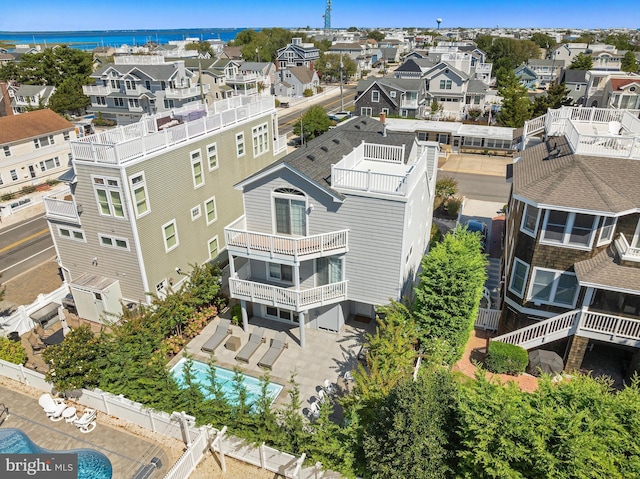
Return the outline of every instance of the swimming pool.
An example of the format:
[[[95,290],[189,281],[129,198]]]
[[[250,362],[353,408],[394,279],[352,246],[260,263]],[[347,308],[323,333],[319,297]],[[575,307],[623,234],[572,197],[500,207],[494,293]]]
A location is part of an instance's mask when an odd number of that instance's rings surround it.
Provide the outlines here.
[[[78,454],[78,479],[112,479],[112,466],[110,460],[101,452],[90,449],[77,449],[56,451],[47,449],[40,447],[33,442],[26,433],[19,429],[13,428],[0,428],[0,453],[5,454],[47,454],[51,453],[60,454]]]
[[[216,381],[220,386],[226,397],[232,403],[237,402],[233,389],[233,383],[234,371],[216,366]],[[213,397],[207,390],[205,386],[209,383],[209,375],[208,373],[209,365],[200,361],[193,360],[193,369],[192,371],[195,381],[208,399]],[[261,396],[260,379],[242,373],[244,380],[244,384],[247,390],[248,402],[253,403]],[[182,357],[171,369],[171,373],[181,387],[184,385],[184,369],[187,359]],[[268,394],[274,401],[283,389],[283,385],[270,382],[268,386]]]

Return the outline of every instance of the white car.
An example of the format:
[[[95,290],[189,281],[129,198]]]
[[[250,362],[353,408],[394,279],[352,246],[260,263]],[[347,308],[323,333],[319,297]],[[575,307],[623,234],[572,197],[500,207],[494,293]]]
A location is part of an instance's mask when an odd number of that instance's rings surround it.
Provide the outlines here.
[[[339,122],[351,117],[351,113],[346,111],[341,111],[328,115],[330,119],[334,121]]]

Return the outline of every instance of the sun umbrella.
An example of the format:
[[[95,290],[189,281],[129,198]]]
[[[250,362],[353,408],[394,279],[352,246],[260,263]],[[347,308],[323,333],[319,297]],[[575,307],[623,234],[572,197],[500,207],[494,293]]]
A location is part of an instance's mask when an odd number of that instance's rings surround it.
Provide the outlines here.
[[[61,305],[58,309],[58,315],[60,322],[62,326],[63,336],[66,336],[71,330],[67,323],[66,318],[64,311],[64,309]]]
[[[531,373],[537,375],[541,373],[548,374],[558,374],[562,372],[564,368],[564,364],[562,358],[555,352],[547,350],[536,350],[529,353],[529,364],[528,368]]]

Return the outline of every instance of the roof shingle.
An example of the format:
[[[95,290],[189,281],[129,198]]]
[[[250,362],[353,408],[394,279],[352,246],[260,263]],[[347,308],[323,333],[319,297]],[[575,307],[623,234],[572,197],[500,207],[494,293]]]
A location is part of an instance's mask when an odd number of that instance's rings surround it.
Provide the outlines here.
[[[47,109],[43,109],[16,115],[4,117],[0,117],[0,144],[12,143],[17,141],[36,137],[60,131],[74,129],[73,124],[51,110]]]

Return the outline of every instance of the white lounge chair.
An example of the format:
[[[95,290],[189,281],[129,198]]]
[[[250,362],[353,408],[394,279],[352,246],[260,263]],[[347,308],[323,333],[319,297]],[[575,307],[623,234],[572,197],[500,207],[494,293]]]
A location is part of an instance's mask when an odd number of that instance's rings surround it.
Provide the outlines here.
[[[201,349],[205,352],[213,352],[231,333],[230,325],[232,324],[230,319],[221,318],[218,324],[214,333],[203,345]]]
[[[74,421],[74,425],[79,429],[81,433],[88,433],[94,430],[96,426],[96,410],[92,409],[86,409],[82,417]]]
[[[60,398],[53,398],[50,394],[46,393],[41,395],[38,401],[47,416],[51,421],[56,422],[62,420],[63,418],[62,414],[67,407],[67,406],[64,400]]]

